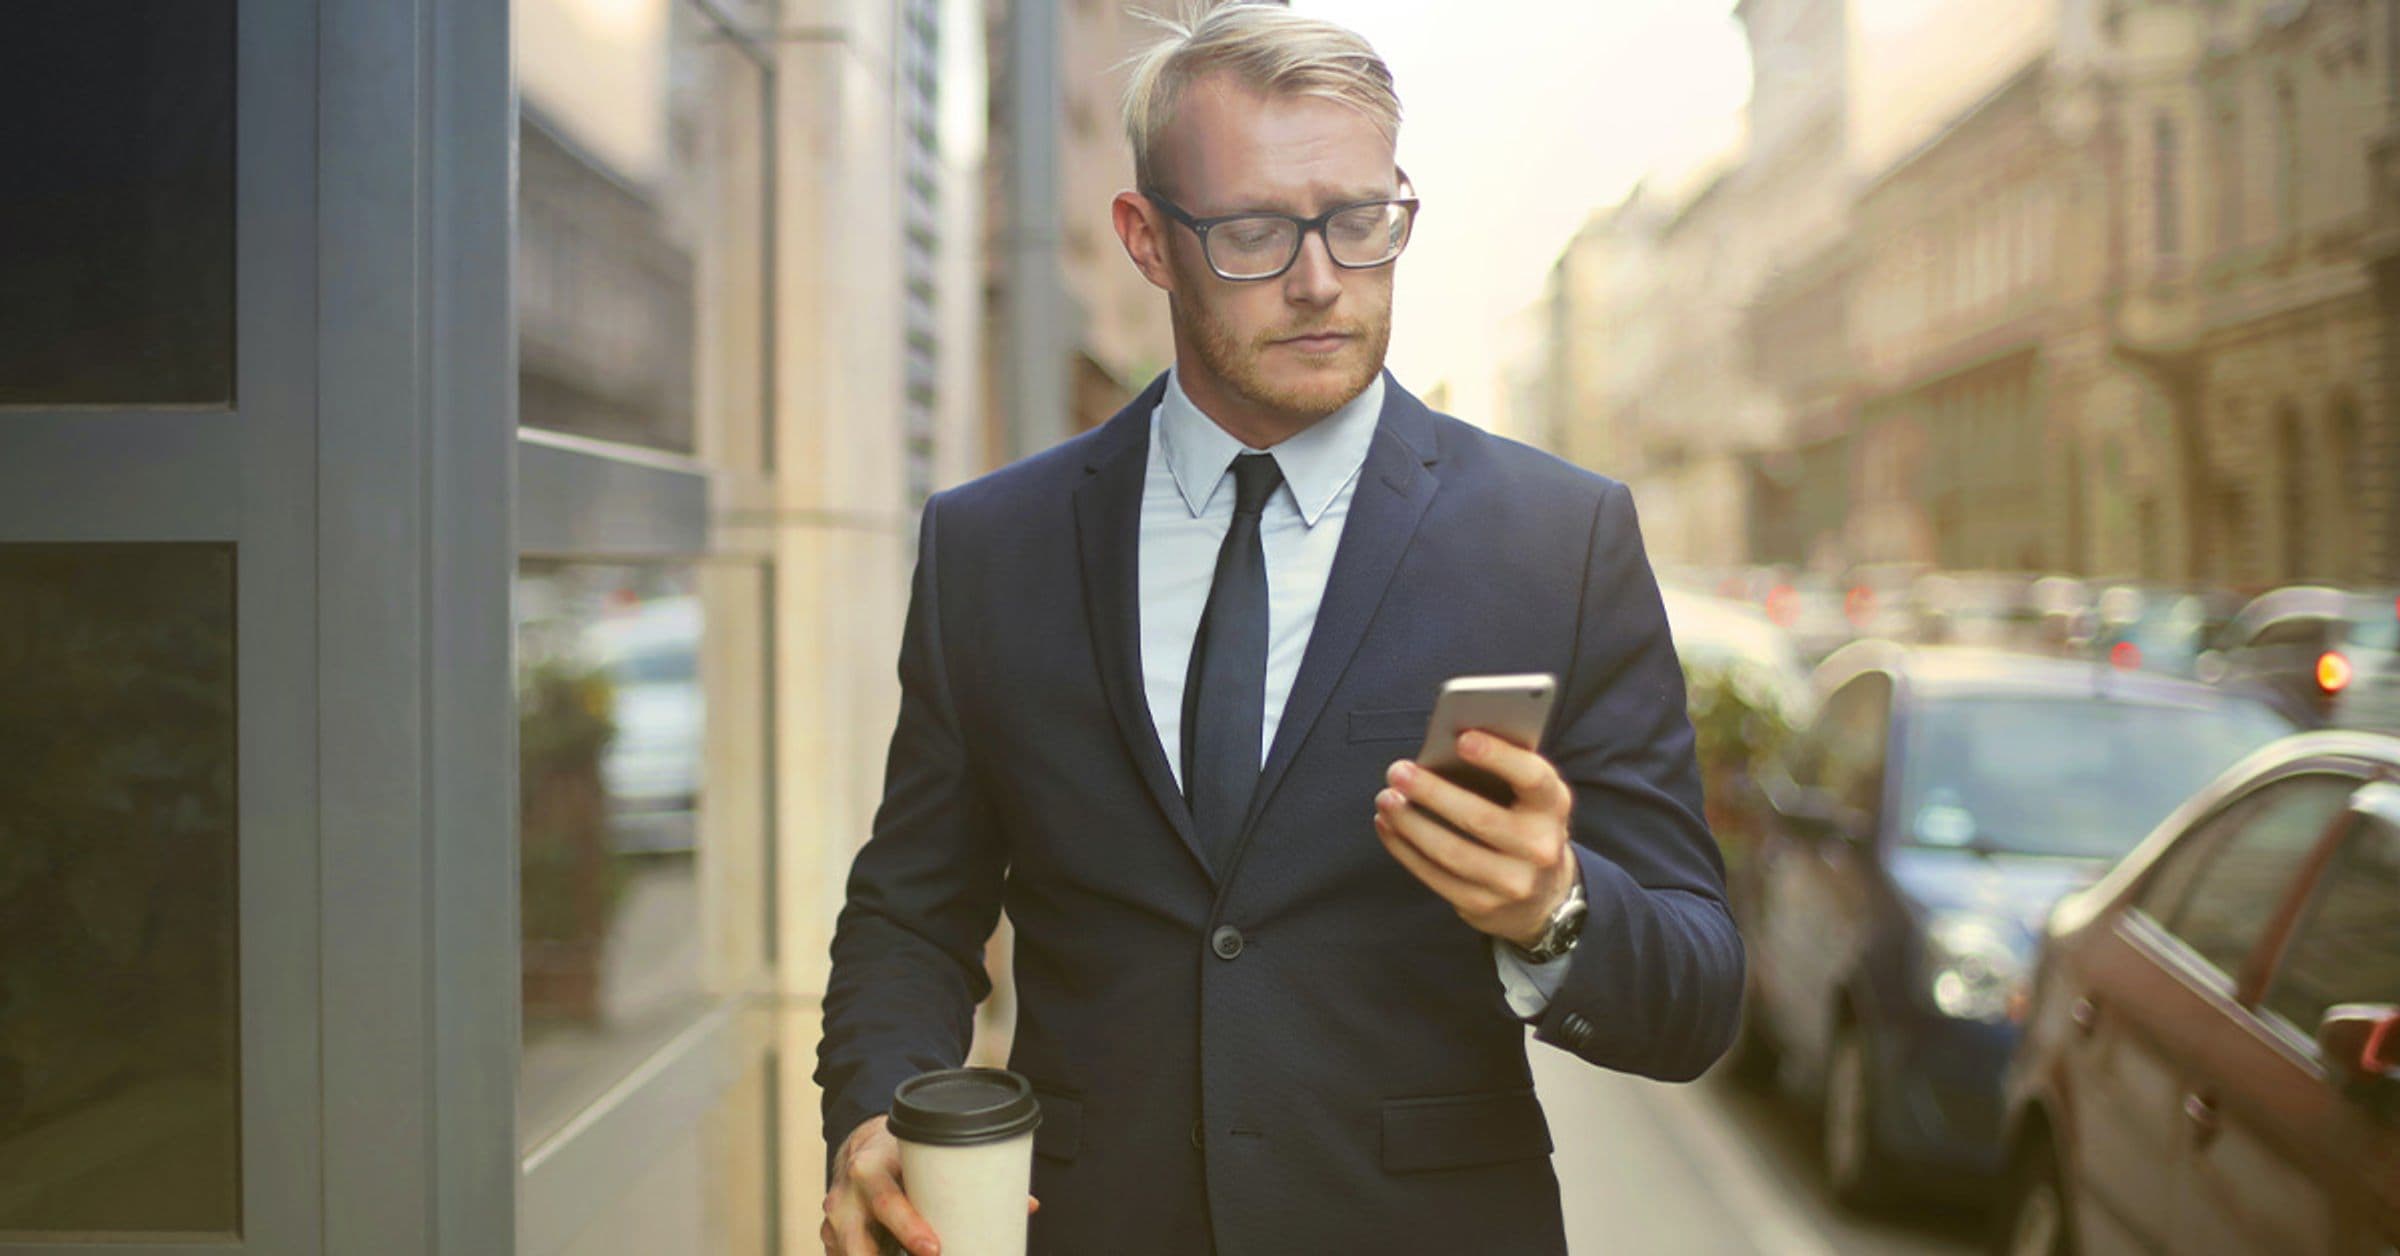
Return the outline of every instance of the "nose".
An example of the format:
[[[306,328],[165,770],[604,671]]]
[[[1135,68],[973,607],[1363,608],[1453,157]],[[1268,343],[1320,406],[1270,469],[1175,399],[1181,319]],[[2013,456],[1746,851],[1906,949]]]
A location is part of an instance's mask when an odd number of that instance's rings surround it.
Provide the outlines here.
[[[1338,298],[1342,290],[1341,269],[1331,258],[1329,248],[1321,231],[1304,234],[1299,254],[1283,278],[1287,300],[1293,304],[1316,306],[1328,305]]]

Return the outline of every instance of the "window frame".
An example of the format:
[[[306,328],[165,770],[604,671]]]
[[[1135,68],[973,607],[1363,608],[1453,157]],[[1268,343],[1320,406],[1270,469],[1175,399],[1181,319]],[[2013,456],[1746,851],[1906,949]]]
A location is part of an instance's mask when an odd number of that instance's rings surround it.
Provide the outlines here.
[[[2338,760],[2308,759],[2288,764],[2259,779],[2188,825],[2129,888],[2123,910],[2155,938],[2161,962],[2202,979],[2245,1009],[2255,1007],[2263,985],[2263,965],[2278,952],[2291,927],[2293,913],[2313,884],[2325,854],[2346,828],[2347,802],[2328,817],[2292,870],[2235,971],[2227,972],[2190,942],[2171,921],[2182,913],[2201,875],[2235,833],[2240,833],[2263,797],[2271,790],[2312,777],[2347,779],[2353,793],[2370,779]],[[2180,880],[2162,914],[2146,899],[2167,879]]]

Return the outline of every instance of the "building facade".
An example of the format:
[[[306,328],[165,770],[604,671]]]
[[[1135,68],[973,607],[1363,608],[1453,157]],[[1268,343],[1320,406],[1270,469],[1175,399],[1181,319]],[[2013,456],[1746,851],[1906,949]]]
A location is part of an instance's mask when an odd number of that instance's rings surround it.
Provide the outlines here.
[[[514,3],[181,0],[48,11],[15,24],[0,94],[24,118],[0,156],[29,183],[10,208],[45,262],[9,309],[49,311],[0,353],[0,668],[9,678],[0,822],[0,1246],[245,1253],[742,1253],[814,1249],[825,1167],[811,1076],[829,939],[851,855],[868,833],[899,693],[892,664],[923,495],[989,465],[979,434],[981,95],[982,15],[972,0],[518,0]]]
[[[2391,541],[2394,494],[2400,490],[2382,360],[2386,316],[2374,297],[2373,258],[2365,246],[2372,219],[2373,140],[2391,117],[2397,18],[2390,4],[2339,3],[2210,5],[2122,4],[2107,14],[2092,88],[2105,130],[2112,268],[2103,303],[2110,355],[2134,374],[2143,414],[2158,416],[2143,474],[2127,487],[2135,506],[2131,560],[2156,572],[2248,587],[2301,580],[2388,581],[2400,563]]]
[[[1783,30],[1784,53],[1754,52],[1753,146],[1725,179],[1679,205],[1655,249],[1648,312],[1676,330],[1657,376],[1631,389],[1625,407],[1703,413],[1660,422],[1683,444],[1637,447],[1632,476],[1696,544],[1678,555],[1820,566],[1884,560],[2259,587],[2291,582],[2390,583],[2400,571],[2391,327],[2391,130],[2400,71],[2400,10],[2375,0],[2189,5],[2071,0],[1995,27],[1989,46],[2013,51],[1978,96],[1917,127],[1895,125],[1908,65],[1877,64],[1871,51],[1825,82],[1884,83],[1871,98],[1770,108],[1771,83],[1793,81],[1793,14],[1745,5],[1753,40]],[[1608,360],[1623,342],[1560,317],[1551,360]],[[1855,168],[1854,182],[1778,183],[1766,136],[1821,167]],[[1747,380],[1731,380],[1713,347],[1725,310],[1739,311]],[[1735,551],[1686,511],[1691,500],[1750,520]],[[1706,475],[1709,451],[1732,448],[1748,470],[1738,481]],[[1848,117],[1823,131],[1777,119],[1814,109]],[[1771,410],[1745,412],[1740,393],[1753,380],[1774,396]],[[1737,279],[1745,246],[1760,249],[1756,283]],[[1845,134],[1844,161],[1807,135]],[[1833,200],[1795,199],[1814,186]]]
[[[1142,15],[1173,13],[1171,0],[1144,0],[1130,5],[1089,0],[987,0],[985,9],[993,89],[988,177],[987,324],[992,352],[989,417],[994,462],[1025,456],[1105,420],[1173,359],[1165,297],[1133,269],[1114,232],[1109,204],[1117,191],[1133,186],[1132,164],[1118,112],[1130,57],[1162,32]]]

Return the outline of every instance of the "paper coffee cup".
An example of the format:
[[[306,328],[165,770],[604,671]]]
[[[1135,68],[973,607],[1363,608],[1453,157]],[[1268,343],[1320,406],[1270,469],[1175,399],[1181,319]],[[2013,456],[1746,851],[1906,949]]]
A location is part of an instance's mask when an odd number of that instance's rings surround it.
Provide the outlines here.
[[[938,1235],[944,1256],[1023,1256],[1027,1249],[1033,1134],[1041,1119],[1040,1106],[1025,1078],[1005,1069],[967,1068],[928,1072],[906,1080],[895,1088],[887,1129],[899,1140],[903,1192]]]

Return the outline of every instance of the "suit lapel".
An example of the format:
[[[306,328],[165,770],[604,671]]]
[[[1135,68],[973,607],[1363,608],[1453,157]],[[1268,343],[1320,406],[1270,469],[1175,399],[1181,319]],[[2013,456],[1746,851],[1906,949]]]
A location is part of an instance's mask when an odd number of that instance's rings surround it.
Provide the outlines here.
[[[1440,484],[1430,468],[1440,460],[1430,411],[1387,375],[1385,404],[1357,484],[1318,613],[1259,780],[1227,865],[1226,882],[1231,880],[1261,816],[1360,645],[1389,584]]]
[[[1148,704],[1141,670],[1138,561],[1140,511],[1147,461],[1150,416],[1164,391],[1164,374],[1104,426],[1086,462],[1086,475],[1073,496],[1086,615],[1103,689],[1137,770],[1159,808],[1204,875],[1215,878],[1160,743]]]

